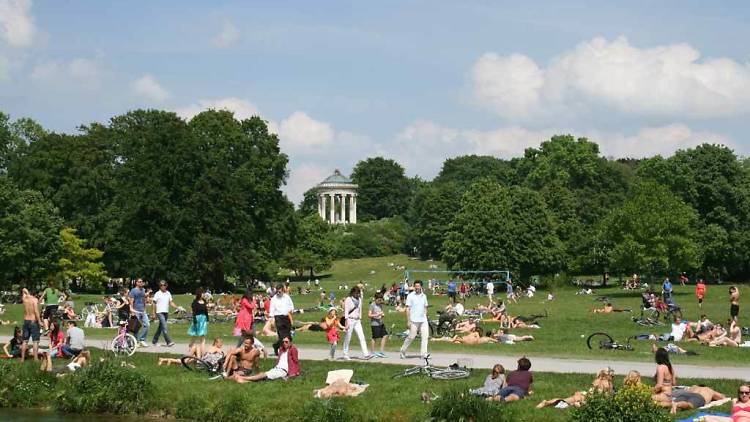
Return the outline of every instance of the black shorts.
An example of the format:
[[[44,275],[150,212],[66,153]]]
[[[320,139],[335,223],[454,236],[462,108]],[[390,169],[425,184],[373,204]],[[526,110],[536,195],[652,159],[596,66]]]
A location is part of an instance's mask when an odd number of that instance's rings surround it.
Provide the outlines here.
[[[730,316],[734,318],[735,317],[737,317],[739,313],[739,305],[737,304],[732,304],[730,308]]]
[[[376,326],[371,326],[372,332],[372,338],[373,340],[382,338],[388,335],[388,333],[384,325],[378,325]]]
[[[60,305],[47,305],[44,310],[42,318],[46,320],[50,319],[53,314],[58,310],[59,306]]]
[[[456,292],[449,292],[447,293],[448,297],[453,298],[457,297],[456,296]]]
[[[36,321],[24,320],[22,332],[23,340],[27,342],[30,338],[34,342],[39,342],[40,338],[40,329],[39,325]]]

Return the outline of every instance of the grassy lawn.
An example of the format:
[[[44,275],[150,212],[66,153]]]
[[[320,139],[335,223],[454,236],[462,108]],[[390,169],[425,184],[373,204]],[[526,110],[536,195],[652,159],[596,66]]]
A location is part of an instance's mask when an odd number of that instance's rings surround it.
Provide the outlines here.
[[[263,382],[240,385],[228,381],[210,380],[203,374],[192,373],[179,366],[157,367],[157,355],[137,353],[127,361],[135,366],[136,370],[147,376],[156,385],[156,392],[149,408],[151,415],[167,416],[176,414],[178,406],[183,406],[195,397],[218,403],[239,395],[252,398],[250,408],[246,409],[248,416],[262,416],[261,420],[300,420],[305,403],[313,400],[313,390],[324,387],[327,371],[346,368],[354,370],[353,382],[369,384],[368,390],[358,397],[344,399],[344,406],[350,415],[366,416],[370,419],[397,421],[425,420],[430,406],[421,401],[421,393],[426,391],[441,395],[452,389],[466,390],[481,385],[487,372],[483,370],[476,370],[469,379],[450,381],[436,381],[419,375],[394,381],[391,376],[403,367],[376,363],[334,362],[301,361],[302,375],[298,378],[286,381]],[[567,397],[575,391],[588,388],[594,376],[590,375],[535,373],[534,394],[528,399],[508,405],[516,408],[516,421],[566,421],[570,410],[550,408],[540,410],[533,408],[540,400],[556,397]],[[739,381],[692,380],[684,379],[680,383],[689,384],[697,383],[704,384],[729,395],[736,390]],[[262,368],[270,368],[275,362],[271,359],[265,359],[262,363]],[[616,386],[621,385],[622,376],[616,378]],[[95,359],[102,352],[94,351]],[[718,410],[727,411],[726,405]]]
[[[541,320],[541,330],[516,330],[520,334],[533,334],[537,341],[508,345],[465,346],[442,343],[430,343],[431,350],[460,353],[501,354],[536,356],[542,355],[573,358],[652,361],[650,350],[651,341],[635,342],[635,352],[590,350],[585,345],[584,336],[597,331],[607,331],[617,340],[624,341],[626,337],[644,333],[665,333],[670,331],[669,326],[643,327],[632,322],[630,313],[618,313],[606,315],[591,314],[591,308],[601,307],[601,303],[594,300],[595,296],[576,296],[573,287],[556,290],[557,300],[546,302],[546,292],[538,292],[536,298],[521,298],[518,303],[507,306],[512,315],[526,315],[548,311],[549,318]],[[389,257],[337,261],[329,273],[321,276],[321,286],[328,291],[333,288],[338,300],[346,296],[346,291],[337,289],[340,284],[351,286],[358,280],[362,280],[369,285],[366,297],[371,297],[374,290],[384,284],[389,285],[402,279],[403,271],[395,270],[389,263],[412,269],[428,269],[432,263],[443,269],[442,263],[412,260],[400,255]],[[729,312],[727,285],[709,285],[703,311],[697,308],[692,285],[681,287],[677,282],[674,295],[677,303],[682,307],[685,318],[696,321],[702,311],[714,322],[725,322]],[[711,348],[694,344],[682,344],[684,348],[698,352],[698,356],[677,356],[672,359],[676,363],[690,363],[708,365],[750,365],[747,348]],[[612,287],[599,290],[595,293],[609,296],[617,308],[632,308],[635,314],[639,313],[641,300],[639,291],[632,292]],[[296,335],[295,342],[299,344],[326,346],[325,335],[314,332],[303,332]],[[295,288],[292,297],[297,308],[308,308],[317,305],[319,294],[315,291],[310,295],[298,295]],[[210,323],[209,336],[230,336],[232,328],[230,323]],[[385,318],[387,325],[395,324],[397,330],[405,329],[405,316],[390,309]],[[89,329],[85,330],[89,339],[109,339],[115,335],[112,329]],[[445,296],[429,296],[431,317],[449,301]],[[175,324],[170,327],[173,338],[177,341],[187,341],[187,325]],[[2,319],[21,320],[20,305],[10,305]],[[319,321],[324,313],[318,311],[295,315],[297,321]],[[85,301],[98,300],[98,296],[75,296],[76,308],[80,309]],[[187,307],[192,299],[191,295],[175,295],[177,304]],[[482,297],[468,299],[467,309],[487,299]],[[389,349],[395,350],[402,344],[399,339],[390,340]],[[741,310],[740,323],[748,326],[746,310]],[[10,335],[12,327],[0,326],[0,334]],[[739,288],[744,296],[750,294],[750,289],[743,285]],[[484,328],[497,328],[497,324],[487,323]],[[495,290],[504,297],[501,286]]]

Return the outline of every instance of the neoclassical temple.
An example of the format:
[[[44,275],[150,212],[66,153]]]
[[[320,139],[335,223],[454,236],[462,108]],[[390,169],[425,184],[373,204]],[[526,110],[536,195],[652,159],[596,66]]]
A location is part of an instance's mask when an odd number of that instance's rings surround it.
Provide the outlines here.
[[[341,174],[337,168],[333,174],[317,185],[318,205],[318,211],[320,216],[331,224],[356,224],[357,220],[357,190],[358,186],[349,179]]]

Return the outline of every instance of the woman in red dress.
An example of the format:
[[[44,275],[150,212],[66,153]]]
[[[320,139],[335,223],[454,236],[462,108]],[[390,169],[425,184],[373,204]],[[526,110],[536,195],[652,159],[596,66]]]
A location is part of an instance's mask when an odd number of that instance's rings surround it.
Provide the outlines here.
[[[250,333],[252,332],[252,327],[254,318],[253,316],[256,305],[253,299],[251,289],[247,289],[240,302],[240,308],[236,318],[233,334],[235,336],[241,336],[243,331]]]

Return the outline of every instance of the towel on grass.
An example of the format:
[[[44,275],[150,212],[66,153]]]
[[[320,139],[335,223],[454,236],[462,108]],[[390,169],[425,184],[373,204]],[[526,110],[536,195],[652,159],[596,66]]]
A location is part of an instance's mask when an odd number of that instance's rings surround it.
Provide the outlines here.
[[[675,422],[692,422],[697,418],[698,418],[702,416],[725,416],[727,417],[731,416],[727,413],[716,413],[700,412],[696,414],[687,418],[678,420]]]

